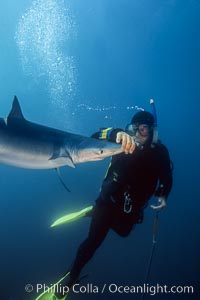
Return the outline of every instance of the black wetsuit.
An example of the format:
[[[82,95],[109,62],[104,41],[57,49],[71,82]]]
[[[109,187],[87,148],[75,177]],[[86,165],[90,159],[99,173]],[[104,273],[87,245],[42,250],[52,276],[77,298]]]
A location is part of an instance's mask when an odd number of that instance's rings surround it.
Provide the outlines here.
[[[103,182],[101,190],[95,206],[92,212],[92,218],[88,236],[84,242],[80,246],[71,270],[71,275],[69,285],[73,284],[78,277],[81,270],[102,243],[108,232],[111,229],[122,236],[127,236],[135,225],[142,222],[143,218],[143,210],[152,195],[167,197],[171,189],[172,183],[172,173],[170,165],[170,160],[168,151],[164,145],[160,143],[156,143],[153,147],[148,143],[143,146],[143,149],[136,148],[132,155],[123,153],[112,157],[112,160],[105,178]],[[113,130],[109,136],[109,140],[116,141],[116,133],[120,130]],[[130,205],[124,207],[126,195],[130,201]],[[100,137],[98,133],[92,137]],[[130,212],[125,212],[127,207]]]

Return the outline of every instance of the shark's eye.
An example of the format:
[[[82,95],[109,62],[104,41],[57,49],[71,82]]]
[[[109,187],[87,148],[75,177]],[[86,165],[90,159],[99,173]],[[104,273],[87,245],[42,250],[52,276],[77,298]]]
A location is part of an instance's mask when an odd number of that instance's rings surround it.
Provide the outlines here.
[[[104,153],[105,152],[101,149],[100,151],[99,149],[99,153],[100,155]]]

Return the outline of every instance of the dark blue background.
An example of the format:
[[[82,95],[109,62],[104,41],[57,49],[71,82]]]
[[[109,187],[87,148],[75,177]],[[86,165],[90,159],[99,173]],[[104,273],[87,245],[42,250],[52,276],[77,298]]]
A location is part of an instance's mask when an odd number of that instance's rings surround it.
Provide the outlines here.
[[[19,39],[19,19],[33,7],[37,10],[40,1],[21,0],[16,2],[9,0],[0,6],[0,99],[1,116],[5,118],[9,111],[15,93],[19,98],[25,117],[32,121],[82,134],[89,135],[102,126],[124,127],[135,111],[126,107],[137,105],[149,109],[148,99],[154,98],[157,106],[160,139],[168,146],[174,165],[174,186],[170,195],[167,209],[160,214],[158,241],[149,280],[149,284],[190,285],[195,286],[195,295],[169,295],[145,296],[150,299],[199,299],[200,272],[199,247],[199,166],[199,73],[200,65],[199,20],[200,2],[193,0],[148,0],[104,0],[42,1],[46,5],[69,7],[68,17],[74,20],[73,36],[60,44],[63,57],[73,55],[76,75],[73,86],[73,94],[65,96],[65,85],[63,94],[52,97],[48,83],[54,74],[37,76],[38,64],[43,64],[35,52],[34,61],[27,49],[28,63],[32,67],[30,74],[22,67],[16,35]],[[84,220],[51,230],[48,226],[57,218],[67,212],[82,208],[93,203],[97,194],[109,160],[78,165],[76,169],[62,168],[61,173],[73,193],[67,194],[59,182],[54,171],[50,170],[39,171],[18,169],[0,165],[1,179],[0,226],[1,244],[0,267],[1,277],[0,284],[1,294],[0,298],[6,300],[25,300],[34,299],[34,295],[25,293],[24,288],[25,284],[48,283],[55,282],[72,262],[77,247],[87,234],[89,220]],[[100,286],[104,283],[116,283],[124,285],[134,285],[143,283],[152,240],[153,211],[147,207],[144,224],[137,226],[134,232],[125,240],[111,232],[98,252],[85,269],[85,273],[90,273],[89,281]],[[140,299],[138,295],[82,294],[69,296],[70,299]],[[39,29],[37,19],[34,25],[26,28],[35,34]],[[49,14],[41,11],[44,23]],[[102,110],[103,107],[111,107],[111,110]],[[50,47],[50,55],[54,45]],[[34,47],[31,43],[27,47]]]

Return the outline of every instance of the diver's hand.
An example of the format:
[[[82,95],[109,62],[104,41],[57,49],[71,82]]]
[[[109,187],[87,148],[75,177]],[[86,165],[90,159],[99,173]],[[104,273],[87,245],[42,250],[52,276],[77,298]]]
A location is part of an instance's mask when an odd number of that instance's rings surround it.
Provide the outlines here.
[[[132,154],[135,149],[136,146],[134,141],[133,137],[132,137],[126,133],[122,131],[121,131],[117,133],[116,142],[116,143],[120,143],[120,142],[122,143],[122,147],[123,151],[127,154]]]
[[[158,205],[151,205],[151,208],[157,211],[160,211],[166,207],[166,198],[164,197],[159,197],[158,200]]]

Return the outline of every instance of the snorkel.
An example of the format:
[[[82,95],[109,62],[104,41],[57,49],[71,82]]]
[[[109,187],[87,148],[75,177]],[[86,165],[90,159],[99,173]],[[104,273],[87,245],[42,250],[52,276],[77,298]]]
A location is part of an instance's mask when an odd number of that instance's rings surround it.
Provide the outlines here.
[[[154,118],[154,123],[153,134],[152,145],[153,147],[155,143],[156,144],[158,140],[158,131],[157,116],[156,111],[155,104],[153,99],[150,99],[150,103],[152,110],[152,114]]]

